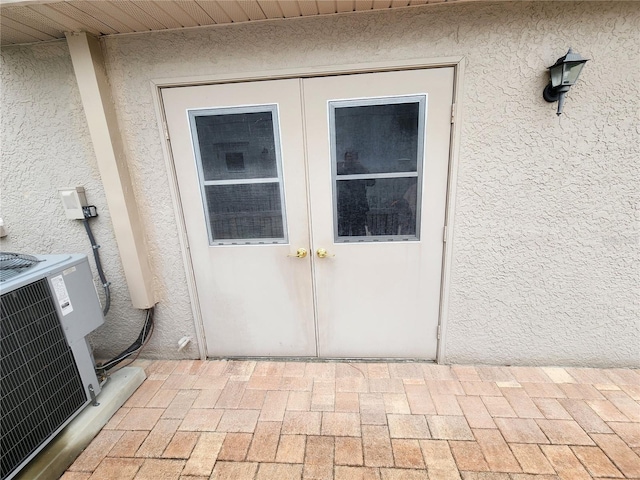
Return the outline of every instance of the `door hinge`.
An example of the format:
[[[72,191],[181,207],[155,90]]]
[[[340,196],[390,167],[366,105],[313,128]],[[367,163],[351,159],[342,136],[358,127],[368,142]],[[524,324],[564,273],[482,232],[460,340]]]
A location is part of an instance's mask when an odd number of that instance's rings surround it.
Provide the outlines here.
[[[164,135],[166,140],[170,140],[170,138],[167,123],[165,122],[163,122],[163,127]]]
[[[456,112],[456,103],[452,103],[451,108],[451,118],[450,122],[454,124]]]
[[[446,224],[443,228],[443,243],[446,243],[447,241],[447,236],[448,230],[447,232],[447,227]]]
[[[438,325],[437,330],[437,339],[440,340],[441,338],[441,327],[442,326]]]

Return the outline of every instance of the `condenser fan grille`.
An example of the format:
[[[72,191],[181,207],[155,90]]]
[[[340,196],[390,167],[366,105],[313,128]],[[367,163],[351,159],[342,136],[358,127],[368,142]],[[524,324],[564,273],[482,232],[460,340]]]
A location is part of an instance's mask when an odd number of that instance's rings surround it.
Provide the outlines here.
[[[27,270],[40,261],[38,258],[30,255],[7,252],[0,252],[0,282],[3,282]]]
[[[5,479],[21,462],[38,448],[49,436],[63,425],[87,400],[74,358],[57,315],[51,292],[45,278],[5,294],[0,297],[0,349],[2,353],[0,367],[0,443],[1,459],[0,478]]]

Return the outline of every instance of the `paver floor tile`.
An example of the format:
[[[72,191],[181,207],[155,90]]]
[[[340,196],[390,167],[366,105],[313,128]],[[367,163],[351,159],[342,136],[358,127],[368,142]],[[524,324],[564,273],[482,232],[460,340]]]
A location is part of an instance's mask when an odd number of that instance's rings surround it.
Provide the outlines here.
[[[378,468],[342,466],[336,466],[334,470],[335,474],[334,480],[380,480],[380,473]]]
[[[569,420],[537,420],[536,422],[549,439],[552,444],[579,445],[593,445],[593,442],[580,426],[575,421]]]
[[[579,383],[589,384],[593,384],[606,383],[609,379],[603,371],[599,369],[593,368],[583,368],[567,367],[566,370]]]
[[[409,385],[405,384],[405,391],[411,414],[435,414],[436,410],[430,395],[428,387],[425,385]]]
[[[302,435],[281,435],[280,438],[276,455],[276,462],[281,463],[298,463],[302,464],[304,460],[305,449],[306,445],[306,436]]]
[[[509,370],[510,372],[518,382],[550,383],[552,381],[541,368],[537,367],[510,367]]]
[[[477,372],[474,366],[466,365],[452,365],[451,370],[457,379],[462,382],[472,382],[481,381],[480,377]]]
[[[367,376],[369,379],[390,378],[390,374],[388,366],[386,363],[368,363],[367,366]]]
[[[357,376],[351,376],[347,377],[337,378],[336,381],[335,388],[336,392],[348,392],[363,393],[367,393],[369,390],[368,382],[366,378]]]
[[[74,472],[66,471],[60,478],[60,480],[88,480],[91,475],[91,473],[85,472]]]
[[[381,468],[380,471],[382,480],[429,480],[426,470],[411,470],[395,468]],[[437,476],[432,478],[438,478]]]
[[[552,383],[535,383],[523,382],[522,386],[530,397],[555,398],[565,398],[566,396],[558,386]]]
[[[457,440],[474,440],[474,437],[464,416],[436,416],[428,415],[427,418],[429,428],[432,438],[436,439]]]
[[[254,480],[258,465],[257,463],[245,462],[217,462],[211,476],[211,480]]]
[[[500,418],[496,418],[495,422],[502,434],[505,440],[509,443],[533,443],[540,444],[549,443],[545,435],[540,429],[534,419],[526,419]]]
[[[558,475],[563,480],[590,480],[591,477],[568,446],[562,445],[542,445],[541,449]]]
[[[310,411],[311,407],[311,391],[293,391],[289,393],[287,407],[286,405],[286,410],[293,411]]]
[[[300,377],[304,376],[304,371],[305,373],[306,366],[305,362],[298,362],[295,361],[291,362],[285,362],[284,368],[282,372],[283,377]]]
[[[334,411],[335,407],[335,393],[317,393],[313,392],[311,399],[311,411]]]
[[[536,405],[523,389],[517,388],[503,388],[503,394],[519,418],[545,418],[541,411],[540,411]]]
[[[277,390],[280,388],[282,381],[282,376],[258,376],[252,375],[245,386],[247,390],[251,389],[262,390]]]
[[[144,430],[151,431],[165,410],[161,409],[153,408],[132,408],[120,422],[119,421],[118,428],[120,430]]]
[[[344,413],[324,412],[322,415],[321,435],[338,436],[361,436],[360,417],[358,413]]]
[[[613,433],[609,426],[590,407],[583,400],[567,399],[560,399],[559,402],[577,423],[588,433]]]
[[[504,382],[515,381],[515,377],[511,374],[509,368],[500,366],[476,366],[476,370],[477,370],[480,377],[483,381],[494,382]]]
[[[573,452],[586,468],[592,476],[596,477],[619,478],[624,476],[621,473],[599,447],[587,447],[575,446],[570,448],[572,448]]]
[[[468,423],[471,428],[497,428],[483,401],[482,401],[480,397],[474,396],[469,396],[465,397],[458,397],[458,402]]]
[[[328,436],[308,436],[307,440],[304,464],[321,465],[333,465],[334,461],[334,448],[335,442],[334,437]]]
[[[556,367],[542,367],[542,371],[555,383],[576,383],[576,381],[564,368]]]
[[[203,432],[200,436],[188,460],[182,473],[183,475],[206,476],[211,475],[215,463],[225,437],[225,433],[213,432]]]
[[[392,449],[389,434],[389,429],[385,426],[362,425],[362,435],[364,459],[365,466],[374,467],[393,467],[393,460]]]
[[[304,464],[303,475],[303,480],[333,480],[333,465]]]
[[[433,468],[435,469],[444,470],[455,467],[456,465],[448,442],[441,440],[421,440],[420,444],[426,465],[429,469]]]
[[[449,365],[439,365],[426,363],[422,365],[423,373],[426,380],[457,380],[457,378]]]
[[[352,392],[337,392],[335,395],[335,412],[350,413],[360,413],[359,398],[358,393]]]
[[[136,480],[178,480],[185,464],[185,460],[161,459],[146,459],[135,477]]]
[[[470,382],[462,381],[461,385],[466,395],[477,396],[483,395],[484,396],[502,396],[502,391],[498,387],[495,382],[491,382],[475,381]]]
[[[640,448],[640,426],[638,423],[622,422],[609,422],[609,425],[614,431],[629,447],[634,448]]]
[[[247,388],[244,392],[240,402],[238,408],[242,409],[253,410],[261,410],[265,402],[265,398],[267,394],[267,390],[248,390]],[[215,406],[215,402],[213,405],[208,408],[212,408]],[[198,408],[194,402],[194,408]],[[215,397],[218,398],[220,393]]]
[[[93,441],[79,456],[68,470],[75,471],[84,471],[93,472],[96,468],[108,454],[110,450],[114,447],[126,432],[121,431],[103,430],[96,437]]]
[[[227,433],[219,453],[218,455],[218,459],[224,461],[241,461],[245,460],[247,452],[254,436],[250,433]]]
[[[300,464],[265,463],[260,463],[258,470],[256,480],[299,480],[302,476],[302,465]]]
[[[473,432],[479,445],[492,472],[507,472],[520,473],[521,469],[517,461],[498,430],[484,429],[474,429]]]
[[[105,458],[98,466],[90,477],[90,480],[132,480],[140,468],[144,461],[143,459],[117,458]]]
[[[177,394],[179,390],[175,389],[170,390],[160,389],[154,396],[146,405],[147,407],[158,408],[167,408],[173,400]]]
[[[193,403],[200,393],[198,390],[183,390],[178,392],[170,404],[165,410],[162,415],[162,418],[171,419],[183,419],[192,407]]]
[[[631,421],[631,422],[640,423],[640,402],[633,399],[623,391],[603,391],[603,393],[611,403]]]
[[[363,458],[362,437],[335,437],[335,456],[334,463],[338,465],[363,466]]]
[[[517,415],[509,403],[507,399],[501,396],[500,397],[488,396],[480,396],[485,405],[490,415],[495,418],[498,417],[517,417]]]
[[[141,407],[145,407],[150,400],[155,396],[164,382],[164,380],[157,380],[147,379],[134,393],[125,403],[123,406],[128,408]]]
[[[162,458],[188,459],[199,438],[199,434],[195,432],[176,432],[168,445],[162,454]]]
[[[396,394],[392,393],[383,393],[383,399],[385,406],[385,413],[410,414],[411,412],[407,398],[405,393],[400,393]]]
[[[431,397],[438,415],[462,415],[462,412],[458,403],[456,395],[448,395],[432,394]]]
[[[626,416],[617,409],[610,401],[606,400],[586,400],[586,403],[606,422],[625,422],[629,420]]]
[[[131,408],[122,407],[115,412],[115,413],[103,428],[103,430],[112,430],[117,429],[118,425],[122,420],[131,410]]]
[[[253,432],[256,426],[260,412],[256,410],[244,410],[239,409],[235,410],[225,410],[216,428],[217,431],[224,432],[243,432],[248,433]]]
[[[560,419],[571,420],[572,418],[565,408],[561,405],[557,399],[536,398],[532,400],[546,419]]]
[[[465,480],[512,480],[513,477],[510,475],[505,473],[483,472],[461,472],[462,479]]]
[[[108,452],[107,456],[114,457],[133,457],[140,446],[144,441],[149,433],[146,431],[126,431],[111,450]]]
[[[510,446],[512,452],[522,467],[523,472],[533,474],[555,474],[555,472],[540,449],[538,445],[512,443]]]
[[[484,456],[480,448],[476,442],[462,441],[450,441],[449,445],[459,471],[474,471],[478,472],[490,470],[484,458]]]
[[[281,382],[280,390],[286,390],[292,392],[306,391],[311,392],[313,387],[313,378],[303,377],[283,377],[282,384]]]
[[[369,391],[372,393],[404,393],[404,384],[402,380],[397,378],[369,378]]]
[[[334,363],[308,362],[310,363],[306,363],[306,367],[304,376],[307,377],[317,379],[335,379],[336,375],[336,364]]]
[[[460,382],[456,380],[426,380],[426,384],[429,389],[433,394],[442,395],[464,395],[465,393]]]
[[[391,439],[392,447],[395,464],[396,467],[405,468],[426,468],[424,462],[421,448],[418,440]]]
[[[388,414],[387,417],[389,425],[390,438],[421,439],[426,439],[431,438],[425,416],[421,415]]]
[[[588,400],[604,400],[605,398],[598,390],[595,386],[588,384],[583,384],[577,383],[575,384],[559,384],[558,386],[568,398]]]
[[[160,457],[171,441],[181,422],[181,420],[166,420],[160,419],[135,454],[136,457],[156,458]]]
[[[286,365],[285,362],[262,361],[257,363],[253,371],[252,376],[282,376]]]
[[[616,435],[596,434],[591,435],[596,443],[622,472],[627,478],[635,478],[640,477],[640,457],[633,451]]]
[[[221,393],[221,390],[200,390],[191,407],[192,408],[214,408]]]
[[[320,435],[321,430],[321,424],[322,412],[305,412],[287,411],[284,416],[284,419],[282,425],[282,434]]]
[[[222,391],[216,404],[216,408],[227,409],[238,408],[246,388],[247,381],[233,381],[229,380]]]
[[[271,462],[275,461],[281,430],[281,422],[258,422],[254,435],[246,457],[248,461],[267,462]]]
[[[224,411],[223,410],[203,409],[190,409],[179,427],[179,430],[186,431],[215,431],[222,416]]]

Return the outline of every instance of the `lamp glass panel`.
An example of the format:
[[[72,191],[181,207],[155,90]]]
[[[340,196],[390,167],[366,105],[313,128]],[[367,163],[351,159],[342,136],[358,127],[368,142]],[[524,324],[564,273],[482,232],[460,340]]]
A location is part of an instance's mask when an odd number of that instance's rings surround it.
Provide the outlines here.
[[[559,65],[555,65],[551,67],[550,68],[550,74],[552,86],[554,88],[559,86],[562,84],[563,74],[563,65],[561,64]]]
[[[564,70],[563,79],[563,85],[574,85],[576,82],[581,72],[582,68],[585,64],[582,62],[572,62],[567,64],[566,65]]]

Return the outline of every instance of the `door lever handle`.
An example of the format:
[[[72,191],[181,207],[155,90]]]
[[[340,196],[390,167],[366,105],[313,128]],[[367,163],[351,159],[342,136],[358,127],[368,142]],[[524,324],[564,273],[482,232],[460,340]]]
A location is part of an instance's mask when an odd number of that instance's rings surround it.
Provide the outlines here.
[[[287,257],[291,257],[304,258],[307,256],[307,250],[304,248],[298,248],[295,254],[291,254],[287,255]]]
[[[326,249],[322,248],[321,248],[316,251],[318,258],[335,257],[335,254],[329,254]]]

